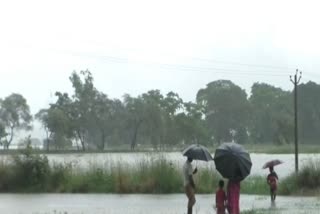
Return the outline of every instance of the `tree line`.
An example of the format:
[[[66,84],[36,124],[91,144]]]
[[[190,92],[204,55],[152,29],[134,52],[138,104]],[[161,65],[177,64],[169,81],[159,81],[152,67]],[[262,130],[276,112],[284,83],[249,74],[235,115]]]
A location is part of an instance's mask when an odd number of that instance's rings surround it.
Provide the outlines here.
[[[158,90],[152,90],[135,97],[125,93],[122,100],[109,98],[108,95],[97,89],[94,84],[94,79],[89,70],[77,72],[73,72],[69,78],[73,88],[72,94],[61,92],[55,92],[56,101],[33,116],[25,98],[19,94],[12,94],[5,98],[0,100],[0,142],[4,149],[9,149],[15,133],[19,129],[30,130],[32,120],[40,121],[46,133],[44,141],[45,149],[55,149],[61,150],[75,148],[82,150],[103,150],[111,146],[124,145],[133,150],[137,145],[148,146],[158,149],[169,148],[194,143],[210,145],[233,141],[241,144],[248,143],[261,143],[288,144],[293,142],[294,119],[293,108],[293,92],[284,90],[265,83],[253,83],[250,96],[239,86],[228,80],[219,80],[211,82],[197,92],[195,102],[184,102],[176,92],[170,92],[164,95]],[[298,86],[299,126],[300,143],[318,143],[320,126],[320,85],[312,81]]]

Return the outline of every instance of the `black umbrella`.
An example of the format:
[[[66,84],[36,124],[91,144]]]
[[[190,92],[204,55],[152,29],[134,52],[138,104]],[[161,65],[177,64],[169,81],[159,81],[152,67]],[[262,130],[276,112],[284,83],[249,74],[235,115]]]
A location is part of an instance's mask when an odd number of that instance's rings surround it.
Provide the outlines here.
[[[216,149],[214,159],[214,163],[215,161],[216,168],[223,177],[228,179],[241,181],[242,180],[249,175],[251,170],[252,164],[249,153],[246,151],[244,149],[241,145],[234,143],[224,143]]]
[[[201,145],[195,144],[193,144],[189,146],[182,152],[183,155],[191,158],[195,160],[199,160],[208,161],[213,160],[212,156],[211,155],[207,148]]]

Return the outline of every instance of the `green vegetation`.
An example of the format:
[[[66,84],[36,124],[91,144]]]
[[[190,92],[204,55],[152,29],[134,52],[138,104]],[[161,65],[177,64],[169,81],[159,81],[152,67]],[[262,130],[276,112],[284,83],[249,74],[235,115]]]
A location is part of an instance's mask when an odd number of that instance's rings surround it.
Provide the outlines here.
[[[300,169],[298,174],[294,174],[294,173],[286,178],[281,182],[280,191],[281,193],[286,194],[310,195],[319,195],[320,193],[320,162],[319,160],[317,161],[309,161]]]
[[[213,148],[223,142],[228,142],[232,141],[252,147],[252,151],[276,153],[291,153],[293,138],[293,95],[291,91],[286,91],[265,83],[253,83],[250,94],[229,80],[219,80],[210,82],[196,93],[195,102],[184,102],[177,93],[171,91],[164,95],[158,90],[150,90],[135,97],[126,94],[120,99],[112,99],[105,93],[95,88],[94,79],[90,71],[86,70],[72,73],[69,78],[73,90],[70,94],[59,91],[55,92],[56,99],[48,108],[42,109],[33,117],[42,124],[46,134],[46,138],[43,143],[45,151],[56,150],[62,151],[69,150],[87,151],[124,150],[147,150],[151,148],[158,151],[180,149],[186,145],[197,143]],[[299,136],[302,152],[314,152],[312,147],[307,144],[319,145],[320,130],[320,85],[313,82],[298,85],[299,95]],[[0,100],[0,143],[5,149],[9,149],[15,133],[19,129],[29,130],[32,118],[26,98],[19,94],[12,94]]]
[[[30,147],[21,154],[17,155],[12,155],[12,159],[8,162],[0,162],[0,192],[28,192],[86,193],[90,192],[99,193],[153,193],[157,194],[174,193],[183,193],[183,187],[182,170],[178,168],[163,157],[142,160],[133,166],[118,162],[109,161],[103,168],[92,163],[88,169],[81,169],[75,163],[57,164],[49,164],[45,155],[35,154]],[[320,184],[320,166],[319,162],[310,162],[303,166],[298,175],[293,174],[281,180],[279,187],[278,194],[283,195],[312,195],[319,194]],[[197,188],[197,193],[214,193],[217,187],[218,182],[221,178],[214,169],[209,167],[203,168],[202,166],[195,177],[195,181]],[[269,189],[266,183],[266,178],[261,176],[250,176],[241,183],[241,193],[248,194],[252,194],[269,195]]]

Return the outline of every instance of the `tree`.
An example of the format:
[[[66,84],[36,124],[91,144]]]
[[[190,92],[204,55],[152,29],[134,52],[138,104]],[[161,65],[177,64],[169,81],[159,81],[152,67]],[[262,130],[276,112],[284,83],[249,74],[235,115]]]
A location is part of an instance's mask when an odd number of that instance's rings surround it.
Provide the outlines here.
[[[286,143],[290,142],[292,138],[293,122],[292,99],[291,93],[267,84],[263,83],[254,83],[251,90],[251,95],[249,99],[252,108],[250,128],[249,128],[251,137],[253,142],[264,143],[270,142],[281,143]]]
[[[92,119],[88,122],[92,121],[89,130],[90,136],[97,142],[97,146],[100,150],[104,150],[106,145],[107,141],[111,141],[113,132],[116,132],[115,128],[121,129],[120,119],[123,112],[124,107],[120,100],[111,100],[103,93],[99,92],[96,98],[95,103],[92,114]]]
[[[184,144],[192,144],[197,143],[205,145],[208,145],[210,142],[208,131],[204,119],[204,110],[202,106],[198,104],[190,102],[187,102],[183,104],[184,108],[184,111],[180,113],[176,116],[176,122],[178,129],[177,133],[176,133]]]
[[[46,138],[45,143],[46,141],[46,148],[48,152],[49,150],[49,146],[50,142],[49,135],[50,137],[49,120],[49,110],[47,109],[41,109],[35,116],[36,119],[40,121],[46,133]]]
[[[304,84],[300,84],[298,87],[298,108],[299,130],[299,135],[301,139],[301,142],[308,142],[313,143],[319,141],[320,135],[319,131],[320,129],[320,85],[314,82],[310,81]]]
[[[180,134],[180,127],[177,120],[180,111],[183,111],[183,101],[179,96],[178,94],[171,91],[171,92],[167,93],[165,97],[161,100],[161,109],[163,121],[163,134],[162,141],[164,141],[160,144],[173,146],[176,145],[184,140]]]
[[[5,127],[1,122],[0,125],[0,145],[4,145],[5,141],[4,142],[3,138],[4,140],[7,135],[5,128]]]
[[[232,132],[235,131],[235,137],[241,133],[241,135],[248,133],[240,130],[247,130],[247,126],[249,119],[249,104],[247,100],[247,95],[245,91],[235,84],[228,80],[219,80],[207,84],[207,87],[198,91],[197,96],[197,103],[203,106],[204,108],[205,117],[208,127],[211,132],[210,134],[214,139],[219,144],[224,141],[231,141],[233,138]]]
[[[9,147],[13,139],[15,131],[18,130],[28,130],[32,129],[31,123],[32,119],[32,117],[30,113],[30,109],[25,98],[22,95],[14,93],[2,100],[0,104],[0,118],[1,122],[5,128],[6,132],[6,139],[4,143],[4,147],[5,149],[9,149]]]
[[[73,72],[69,79],[71,82],[74,89],[74,95],[72,95],[73,101],[71,106],[72,110],[72,120],[74,123],[74,129],[78,139],[80,140],[82,146],[82,150],[86,149],[88,134],[89,122],[92,117],[94,110],[94,104],[95,104],[94,100],[96,99],[98,92],[94,86],[92,74],[87,70],[85,71],[80,71],[80,74]]]
[[[126,115],[128,127],[131,131],[131,141],[130,146],[131,144],[131,150],[134,150],[136,146],[137,137],[138,137],[139,130],[143,121],[146,119],[145,110],[145,106],[141,97],[134,98],[127,94],[125,95],[124,96],[124,104],[126,111]]]

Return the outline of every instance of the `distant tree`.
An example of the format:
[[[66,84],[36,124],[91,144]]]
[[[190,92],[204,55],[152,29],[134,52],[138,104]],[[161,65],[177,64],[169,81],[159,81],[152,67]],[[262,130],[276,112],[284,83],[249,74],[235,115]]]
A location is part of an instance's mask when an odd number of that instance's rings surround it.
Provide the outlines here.
[[[263,83],[254,83],[251,90],[251,95],[249,99],[252,109],[251,115],[250,132],[251,137],[253,142],[262,143],[270,142],[281,143],[288,143],[292,140],[293,120],[293,109],[292,105],[293,105],[292,97],[291,93],[267,84]]]
[[[146,107],[141,97],[136,98],[129,96],[131,95],[126,94],[125,96],[124,94],[124,104],[126,111],[126,118],[129,130],[130,130],[131,134],[131,141],[130,146],[131,144],[131,149],[134,150],[136,146],[138,134],[142,124],[146,118],[146,116],[145,111]]]
[[[0,145],[4,145],[5,141],[6,140],[4,140],[7,135],[5,128],[5,127],[1,122],[0,124]]]
[[[74,93],[72,96],[73,101],[71,106],[72,110],[72,120],[74,123],[74,128],[77,138],[81,141],[82,149],[85,150],[88,142],[86,142],[89,134],[88,130],[89,128],[90,122],[88,122],[92,119],[94,112],[95,104],[95,100],[98,94],[98,92],[94,86],[92,74],[87,70],[85,71],[80,71],[80,74],[73,72],[69,79],[71,82],[74,89]]]
[[[247,99],[247,95],[245,91],[235,84],[228,80],[219,80],[207,84],[207,87],[198,91],[197,96],[197,103],[204,107],[205,118],[210,132],[211,137],[214,138],[215,142],[219,143],[226,141],[231,141],[233,137],[232,132],[234,131],[235,135],[234,137],[240,139],[236,136],[239,135],[247,134],[246,130],[249,120],[250,107]],[[244,143],[243,141],[238,143]]]
[[[308,142],[313,143],[319,143],[320,134],[319,129],[320,131],[320,85],[314,82],[310,81],[303,84],[298,85],[298,117],[299,133],[299,137],[302,143]]]
[[[41,109],[35,116],[36,119],[40,121],[45,131],[46,135],[46,141],[45,139],[46,145],[46,150],[49,151],[50,143],[50,137],[49,120],[49,110],[47,109]]]
[[[22,95],[14,93],[2,100],[0,104],[0,120],[6,131],[6,139],[3,144],[5,149],[9,149],[9,147],[13,139],[15,131],[18,130],[28,130],[32,129],[31,123],[32,121],[32,117],[30,113],[30,109],[25,98]]]
[[[171,92],[167,93],[165,97],[161,100],[161,110],[163,127],[162,130],[163,130],[162,135],[162,140],[161,144],[164,145],[173,146],[179,144],[183,139],[179,132],[180,132],[179,124],[178,123],[177,118],[179,114],[179,113],[183,111],[183,101],[179,96],[178,94],[171,91]]]
[[[207,127],[204,118],[204,110],[202,106],[198,104],[190,102],[188,102],[183,104],[184,106],[184,111],[179,113],[176,117],[176,122],[178,130],[176,134],[180,137],[181,141],[185,144],[193,144],[197,143],[205,145],[209,145],[210,143],[210,139]]]
[[[53,143],[54,149],[63,149],[71,146],[72,139],[76,139],[75,124],[73,120],[73,116],[74,112],[72,106],[72,101],[68,94],[66,93],[63,94],[59,92],[56,92],[57,100],[55,104],[50,104],[50,108],[47,111],[47,120],[43,120],[44,124],[48,129],[50,134],[49,136],[49,140],[47,144]]]
[[[163,107],[164,98],[162,94],[161,94],[159,90],[151,90],[146,93],[143,93],[141,96],[142,99],[145,107],[145,119],[143,124],[142,125],[143,129],[143,133],[145,140],[146,140],[152,144],[154,148],[158,149],[162,149],[164,145],[165,129],[166,119],[166,115],[165,111]]]
[[[94,101],[95,104],[93,108],[91,120],[87,121],[91,124],[89,130],[91,138],[97,139],[93,141],[96,142],[97,146],[100,150],[104,150],[106,145],[107,141],[111,142],[111,140],[114,136],[113,133],[116,132],[116,128],[121,129],[120,124],[121,113],[123,113],[123,105],[120,100],[114,100],[108,99],[107,95],[103,93],[99,92],[96,97]]]

